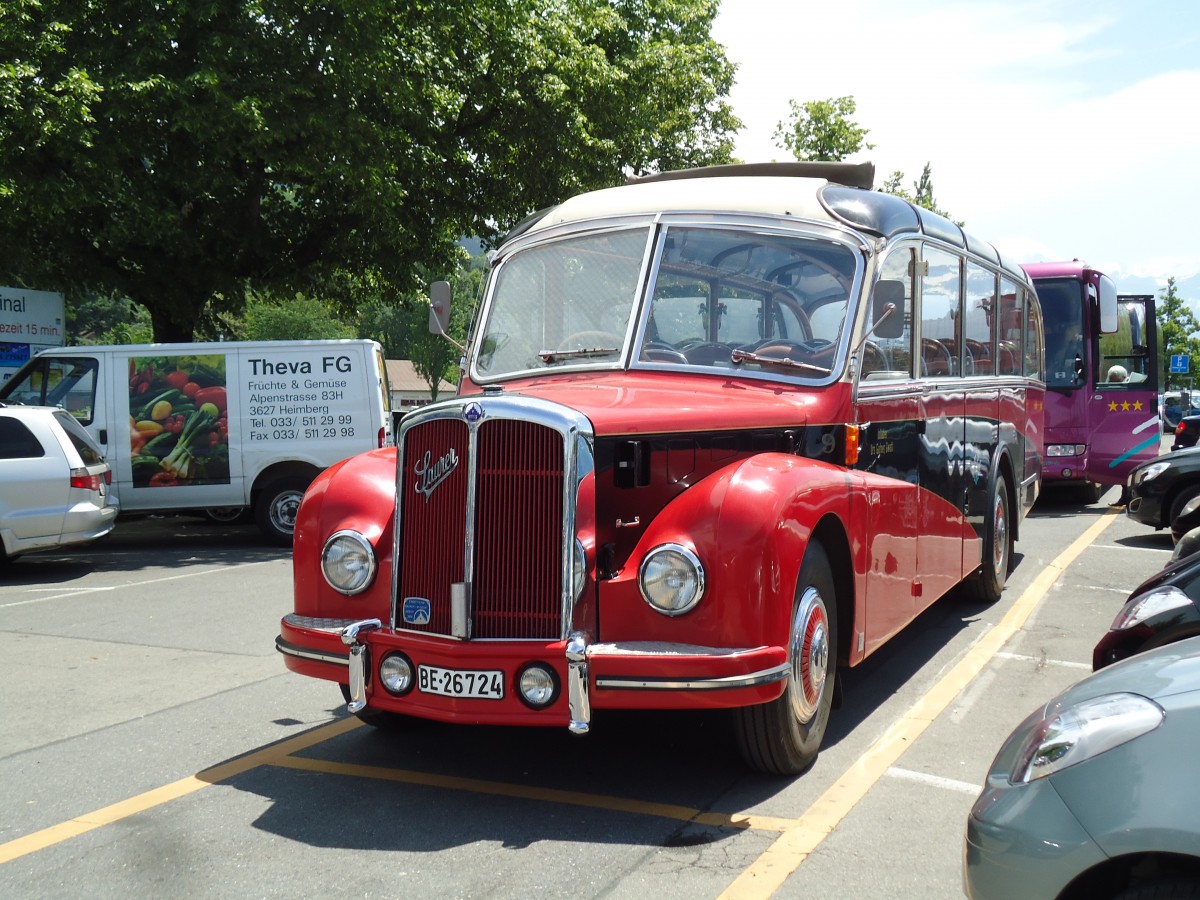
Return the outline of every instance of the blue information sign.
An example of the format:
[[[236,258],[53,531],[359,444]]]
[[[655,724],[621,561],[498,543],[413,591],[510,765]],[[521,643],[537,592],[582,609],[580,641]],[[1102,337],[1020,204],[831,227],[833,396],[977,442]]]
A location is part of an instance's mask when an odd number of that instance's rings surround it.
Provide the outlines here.
[[[1185,374],[1189,372],[1189,356],[1186,354],[1178,354],[1170,356],[1170,365],[1169,369],[1170,373]]]
[[[24,364],[30,357],[30,345],[0,342],[0,364],[14,365],[19,366]]]

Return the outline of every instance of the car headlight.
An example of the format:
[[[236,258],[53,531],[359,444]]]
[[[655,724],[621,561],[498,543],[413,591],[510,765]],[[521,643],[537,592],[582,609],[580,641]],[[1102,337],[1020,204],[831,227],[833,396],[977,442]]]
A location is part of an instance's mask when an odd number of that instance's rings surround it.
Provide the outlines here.
[[[1176,519],[1181,519],[1194,513],[1200,508],[1200,493],[1186,503],[1176,517]]]
[[[1131,628],[1148,619],[1171,610],[1189,607],[1193,605],[1192,599],[1176,586],[1161,586],[1128,601],[1114,619],[1110,627],[1113,631]]]
[[[1170,464],[1166,462],[1156,462],[1134,472],[1132,477],[1134,485],[1151,480],[1161,474],[1169,468]]]
[[[1046,457],[1068,457],[1081,456],[1086,452],[1087,444],[1051,444],[1046,446]]]
[[[1035,722],[1020,747],[1010,778],[1012,784],[1027,783],[1080,763],[1156,729],[1166,717],[1163,709],[1151,700],[1140,695],[1129,693],[1114,693],[1100,696],[1069,706]]]
[[[694,552],[679,544],[670,543],[657,546],[647,554],[639,569],[639,586],[643,597],[654,610],[669,616],[681,615],[689,611],[698,604],[704,594],[705,580],[703,566]]]
[[[321,568],[326,581],[337,591],[349,595],[359,594],[370,586],[375,574],[377,565],[373,548],[367,539],[357,531],[343,530],[333,534],[326,542],[321,554]]]

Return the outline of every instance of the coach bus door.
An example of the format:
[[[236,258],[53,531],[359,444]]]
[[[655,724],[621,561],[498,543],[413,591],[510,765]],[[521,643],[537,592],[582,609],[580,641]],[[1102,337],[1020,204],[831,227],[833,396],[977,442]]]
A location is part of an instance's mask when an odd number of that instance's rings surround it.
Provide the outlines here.
[[[1121,295],[1110,300],[1106,295],[1110,282],[1102,278],[1099,300],[1101,311],[1115,299],[1118,312],[1115,331],[1098,334],[1093,350],[1096,362],[1093,391],[1089,400],[1089,422],[1092,428],[1089,452],[1090,479],[1104,484],[1122,484],[1131,468],[1159,454],[1161,423],[1157,406],[1158,386],[1158,355],[1154,299],[1152,295]]]

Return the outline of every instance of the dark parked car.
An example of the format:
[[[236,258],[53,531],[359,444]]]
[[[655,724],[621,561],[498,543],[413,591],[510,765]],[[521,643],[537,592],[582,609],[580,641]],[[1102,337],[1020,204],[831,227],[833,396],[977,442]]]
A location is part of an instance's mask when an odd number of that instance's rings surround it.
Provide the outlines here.
[[[1129,474],[1127,482],[1127,513],[1134,520],[1158,529],[1171,527],[1173,521],[1178,518],[1189,501],[1200,495],[1200,448],[1193,447],[1165,454],[1137,467]],[[1183,531],[1173,535],[1178,540]]]
[[[1172,451],[1195,446],[1200,436],[1200,415],[1190,415],[1182,417],[1175,428],[1174,442],[1171,447]]]
[[[964,860],[964,887],[971,900],[1026,898],[1069,900],[1177,900],[1200,897],[1200,783],[1195,770],[1195,751],[1200,739],[1200,637],[1140,654],[1092,674],[1039,708],[1012,733],[1000,749],[967,821]]]
[[[1173,561],[1133,590],[1114,619],[1109,630],[1099,641],[1093,651],[1093,668],[1097,670],[1135,654],[1186,638],[1200,635],[1200,552]]]

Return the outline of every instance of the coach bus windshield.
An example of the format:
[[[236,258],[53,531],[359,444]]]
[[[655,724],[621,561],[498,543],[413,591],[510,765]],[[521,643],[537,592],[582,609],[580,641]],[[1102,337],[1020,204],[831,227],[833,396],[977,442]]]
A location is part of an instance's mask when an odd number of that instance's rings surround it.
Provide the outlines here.
[[[1037,293],[1041,302],[1044,318],[1046,350],[1046,383],[1048,388],[1061,390],[1079,388],[1086,382],[1087,350],[1083,335],[1083,296],[1081,283],[1073,278],[1038,280]]]
[[[845,324],[858,256],[849,246],[824,239],[736,227],[671,226],[660,229],[655,244],[656,257],[645,266],[650,229],[644,228],[599,232],[538,244],[515,253],[498,266],[475,352],[475,373],[484,380],[534,371],[569,368],[612,368],[625,365],[717,368],[767,376],[823,380],[831,377],[844,357]],[[640,288],[643,271],[654,279],[648,291]]]

